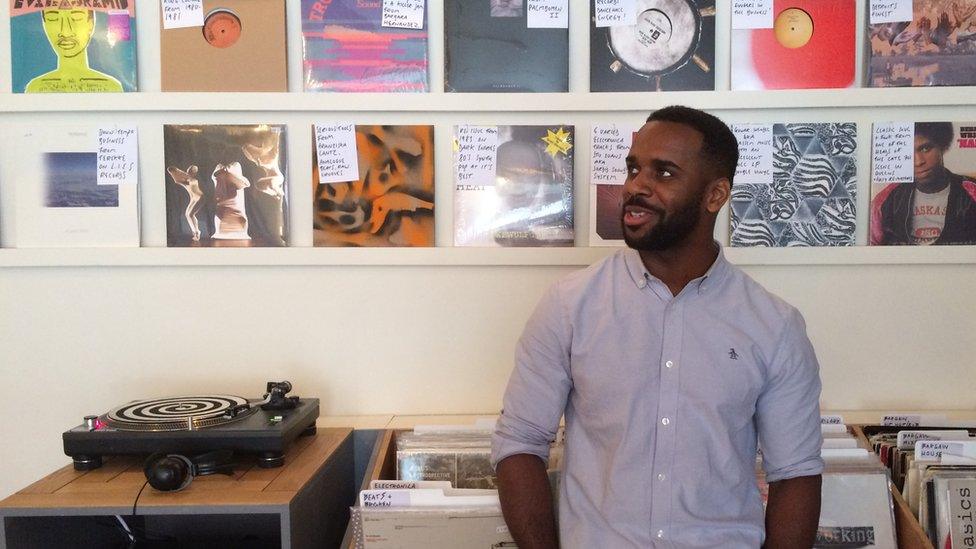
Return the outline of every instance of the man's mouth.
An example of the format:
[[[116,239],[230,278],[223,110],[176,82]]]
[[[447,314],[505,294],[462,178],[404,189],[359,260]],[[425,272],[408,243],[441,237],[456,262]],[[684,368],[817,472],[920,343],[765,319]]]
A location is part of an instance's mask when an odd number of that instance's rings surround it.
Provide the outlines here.
[[[623,221],[626,226],[635,228],[643,225],[657,218],[658,217],[658,213],[650,209],[635,205],[628,205],[623,208]]]
[[[59,47],[67,49],[71,49],[77,46],[78,41],[73,39],[62,39],[57,42]]]
[[[932,169],[931,168],[926,170],[917,172],[915,174],[915,179],[924,179],[928,178],[931,174],[932,173]]]

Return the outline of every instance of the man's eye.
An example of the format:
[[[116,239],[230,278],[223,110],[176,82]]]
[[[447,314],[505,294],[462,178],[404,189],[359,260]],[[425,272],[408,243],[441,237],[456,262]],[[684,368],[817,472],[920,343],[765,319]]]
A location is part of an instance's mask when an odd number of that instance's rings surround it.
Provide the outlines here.
[[[661,169],[663,170],[659,170],[659,174],[663,177],[670,177],[673,175],[671,171],[666,169]]]
[[[629,175],[635,175],[638,173],[639,169],[637,166],[628,166],[627,170]]]

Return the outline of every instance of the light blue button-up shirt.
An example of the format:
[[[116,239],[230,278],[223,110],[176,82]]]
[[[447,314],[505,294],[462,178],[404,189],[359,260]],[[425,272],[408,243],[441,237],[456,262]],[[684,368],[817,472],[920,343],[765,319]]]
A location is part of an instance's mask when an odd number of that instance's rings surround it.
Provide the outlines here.
[[[529,320],[516,349],[516,363],[504,399],[504,408],[493,438],[493,463],[515,454],[533,454],[545,458],[561,417],[565,414],[566,440],[559,507],[559,530],[563,548],[759,548],[764,540],[764,515],[755,477],[757,436],[763,452],[763,464],[768,482],[822,473],[819,367],[800,312],[772,294],[724,259],[722,252],[705,275],[690,282],[677,296],[646,270],[636,251],[627,249],[553,284]]]

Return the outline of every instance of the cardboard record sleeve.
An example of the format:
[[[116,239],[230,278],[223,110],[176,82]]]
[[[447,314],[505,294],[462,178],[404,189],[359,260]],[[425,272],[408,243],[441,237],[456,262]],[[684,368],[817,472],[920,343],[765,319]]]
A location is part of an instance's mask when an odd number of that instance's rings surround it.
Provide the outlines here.
[[[173,29],[161,29],[161,91],[287,91],[286,34],[285,2],[281,0],[203,0],[204,26]]]

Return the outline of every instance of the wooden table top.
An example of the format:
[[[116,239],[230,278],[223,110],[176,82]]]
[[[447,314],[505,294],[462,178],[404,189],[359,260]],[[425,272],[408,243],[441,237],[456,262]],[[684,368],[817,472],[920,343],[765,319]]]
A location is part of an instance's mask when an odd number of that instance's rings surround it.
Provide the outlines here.
[[[159,492],[147,485],[138,500],[138,509],[153,507],[224,506],[286,506],[338,448],[351,434],[351,428],[319,428],[316,435],[299,437],[285,451],[285,464],[279,468],[264,469],[257,467],[254,456],[240,456],[234,475],[211,475],[194,478],[190,486],[180,492]],[[14,509],[103,508],[131,508],[139,491],[146,481],[143,469],[144,457],[117,456],[105,458],[103,466],[91,471],[76,471],[70,463],[0,502],[0,514],[11,514]]]

